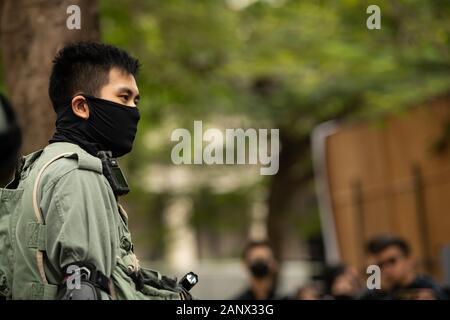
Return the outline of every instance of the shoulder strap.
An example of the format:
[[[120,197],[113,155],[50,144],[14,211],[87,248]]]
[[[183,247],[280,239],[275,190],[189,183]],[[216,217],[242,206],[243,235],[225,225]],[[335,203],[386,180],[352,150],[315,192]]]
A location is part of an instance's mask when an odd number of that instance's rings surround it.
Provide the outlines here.
[[[77,153],[71,152],[67,152],[58,155],[46,162],[39,171],[35,180],[32,194],[33,210],[38,224],[43,225],[44,223],[42,212],[40,210],[37,197],[39,189],[39,183],[42,175],[46,168],[52,163],[61,158],[76,154]],[[45,274],[44,261],[44,256],[43,251],[38,248],[36,252],[36,259],[37,265],[41,278],[43,284],[48,284],[48,282]]]

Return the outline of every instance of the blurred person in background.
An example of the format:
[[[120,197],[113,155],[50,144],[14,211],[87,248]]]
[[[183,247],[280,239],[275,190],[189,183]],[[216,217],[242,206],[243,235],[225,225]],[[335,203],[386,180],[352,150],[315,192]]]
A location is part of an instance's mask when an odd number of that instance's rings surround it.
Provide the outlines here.
[[[356,299],[361,294],[362,290],[362,283],[360,278],[356,269],[345,265],[337,265],[333,266],[330,266],[325,269],[324,276],[324,299],[343,300],[352,300]]]
[[[21,131],[17,123],[14,111],[6,98],[0,94],[0,187],[5,186],[8,182],[12,180],[14,169],[16,165],[21,145]]]
[[[276,288],[278,269],[278,263],[274,255],[272,247],[268,241],[262,240],[264,241],[251,241],[246,245],[242,255],[242,259],[249,276],[249,287],[233,299],[237,300],[270,300],[279,299],[276,295]]]
[[[397,300],[424,300],[447,299],[447,296],[434,280],[427,276],[417,274],[415,270],[415,261],[411,254],[411,249],[408,243],[404,240],[396,236],[390,235],[382,235],[373,238],[367,244],[367,250],[374,264],[379,265],[381,272],[381,290],[376,289],[368,290],[362,295],[361,299],[372,299],[376,300],[380,299]]]

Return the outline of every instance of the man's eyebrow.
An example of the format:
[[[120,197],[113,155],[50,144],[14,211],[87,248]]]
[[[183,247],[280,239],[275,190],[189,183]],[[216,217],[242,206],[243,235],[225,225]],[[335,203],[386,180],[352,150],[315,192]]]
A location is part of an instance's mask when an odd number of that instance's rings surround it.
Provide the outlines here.
[[[121,87],[117,90],[120,92],[124,92],[130,95],[133,95],[134,93],[130,88],[126,87]],[[136,97],[137,98],[138,98],[139,100],[140,96],[138,93]]]

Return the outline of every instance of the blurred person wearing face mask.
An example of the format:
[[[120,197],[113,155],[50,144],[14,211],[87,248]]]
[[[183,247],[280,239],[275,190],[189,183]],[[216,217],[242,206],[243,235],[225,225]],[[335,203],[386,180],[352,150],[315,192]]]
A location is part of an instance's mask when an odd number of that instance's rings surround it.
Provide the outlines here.
[[[249,276],[249,287],[236,297],[235,300],[270,300],[279,299],[276,295],[276,285],[278,269],[278,264],[274,256],[273,249],[268,241],[252,241],[247,244],[242,255],[242,259]]]
[[[378,300],[382,299],[391,300],[436,300],[447,299],[447,296],[434,280],[427,276],[418,274],[415,270],[415,261],[411,254],[411,249],[406,241],[398,237],[390,235],[381,235],[370,240],[367,245],[367,250],[374,264],[379,266],[381,271],[381,290],[368,290],[362,295],[361,299],[367,299]]]

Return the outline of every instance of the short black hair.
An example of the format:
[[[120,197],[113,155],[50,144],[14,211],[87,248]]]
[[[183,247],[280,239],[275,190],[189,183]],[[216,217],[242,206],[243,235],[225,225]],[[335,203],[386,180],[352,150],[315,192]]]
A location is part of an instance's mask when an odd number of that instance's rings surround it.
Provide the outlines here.
[[[114,67],[118,68],[136,77],[139,69],[139,61],[131,56],[125,51],[114,46],[95,42],[79,42],[67,45],[58,51],[54,59],[49,84],[49,95],[55,110],[57,110],[63,105],[67,103],[77,91],[82,91],[83,93],[96,96],[104,85],[108,83],[109,71]]]
[[[324,290],[326,294],[330,294],[331,295],[332,288],[337,278],[347,272],[348,268],[348,266],[344,264],[336,264],[334,265],[327,265],[322,272],[322,273],[319,277],[323,282],[324,286]]]
[[[385,234],[387,235],[380,235],[375,237],[368,241],[366,247],[367,251],[371,254],[377,254],[385,250],[386,248],[394,246],[399,248],[405,256],[409,256],[411,252],[411,249],[408,243],[403,239],[397,236],[391,235]]]
[[[248,253],[252,250],[257,247],[266,247],[272,251],[273,253],[273,248],[269,240],[252,240],[248,242],[247,243],[244,248],[241,258],[245,261],[247,258]]]

